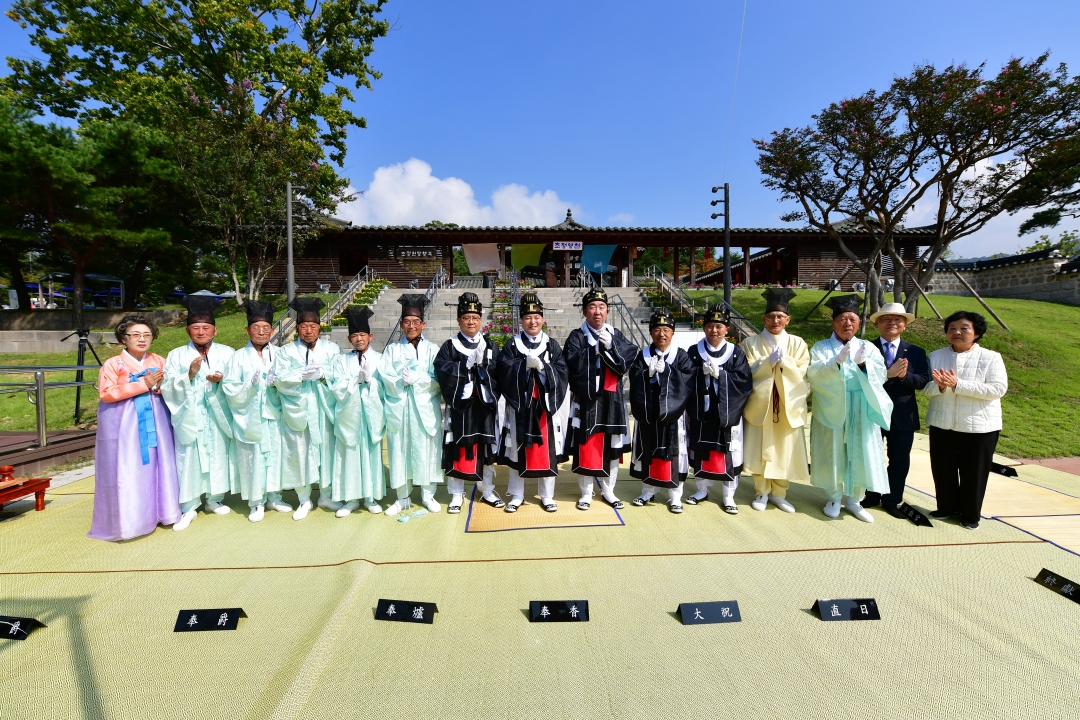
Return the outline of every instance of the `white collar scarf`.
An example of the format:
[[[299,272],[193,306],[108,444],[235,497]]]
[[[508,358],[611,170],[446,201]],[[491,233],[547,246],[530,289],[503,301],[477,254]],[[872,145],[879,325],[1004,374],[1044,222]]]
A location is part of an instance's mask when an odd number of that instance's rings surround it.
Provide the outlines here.
[[[595,347],[598,343],[597,333],[600,332],[595,330],[589,325],[586,319],[582,324],[581,329],[590,345]],[[614,337],[614,329],[610,324],[606,323],[602,326],[602,330],[607,330]]]
[[[460,332],[451,339],[453,345],[457,351],[463,355],[468,356],[472,354],[476,349],[480,349],[483,355],[487,347],[482,333],[478,333],[475,337],[476,346],[472,348],[468,348],[464,343],[469,340]]]
[[[735,346],[726,340],[723,340],[719,348],[720,356],[715,358],[708,353],[711,347],[703,337],[698,344],[698,350],[699,354],[704,360],[709,361],[715,360],[718,365],[724,365],[733,353]]]
[[[516,348],[525,356],[541,357],[548,349],[548,336],[543,330],[535,337],[535,342],[539,343],[536,348],[529,348],[521,338],[527,334],[523,331],[514,337]],[[530,341],[534,340],[530,336]]]

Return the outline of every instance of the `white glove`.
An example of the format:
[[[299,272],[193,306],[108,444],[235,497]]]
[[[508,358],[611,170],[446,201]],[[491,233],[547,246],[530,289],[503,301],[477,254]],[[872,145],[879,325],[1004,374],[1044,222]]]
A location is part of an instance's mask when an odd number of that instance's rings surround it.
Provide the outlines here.
[[[471,370],[477,363],[477,352],[474,350],[467,358],[466,363],[467,370]]]
[[[269,386],[274,384],[276,380],[276,376],[271,369],[267,374],[266,380],[266,384]]]
[[[539,371],[543,369],[543,364],[539,358],[530,354],[526,359],[526,366],[527,368]]]
[[[613,338],[612,333],[604,326],[598,333],[599,338],[605,349],[610,349],[612,344]]]
[[[257,372],[252,375],[251,381],[251,385],[254,387],[258,387],[260,378],[260,373]]]
[[[302,380],[317,380],[323,378],[323,371],[321,367],[317,365],[309,365],[304,368],[301,376]]]
[[[366,368],[361,367],[358,372],[357,379],[358,384],[363,384],[368,381],[367,372]]]
[[[862,365],[866,360],[868,352],[869,343],[860,343],[858,349],[854,352],[853,357],[854,362],[858,365]]]
[[[410,368],[406,368],[402,371],[401,375],[405,385],[411,385],[415,383],[418,379],[418,375]]]
[[[484,346],[480,346],[475,350],[473,352],[473,365],[482,365],[484,361],[486,352],[486,348]]]
[[[705,374],[714,378],[719,379],[719,365],[711,360],[704,362],[703,369]]]
[[[851,349],[848,344],[844,344],[839,352],[837,356],[836,361],[838,365],[842,365],[849,357],[851,353]]]
[[[770,361],[774,366],[778,364],[782,363],[784,357],[784,353],[782,348],[778,344],[770,354]]]
[[[649,373],[650,377],[654,377],[658,373],[662,374],[665,371],[666,367],[663,356],[653,356],[648,362]]]

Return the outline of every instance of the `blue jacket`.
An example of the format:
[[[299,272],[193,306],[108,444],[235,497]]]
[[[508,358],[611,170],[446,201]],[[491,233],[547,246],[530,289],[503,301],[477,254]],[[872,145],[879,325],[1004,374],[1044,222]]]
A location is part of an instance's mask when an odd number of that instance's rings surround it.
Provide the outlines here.
[[[906,342],[901,337],[895,360],[908,359],[908,367],[906,377],[887,378],[884,388],[894,404],[890,427],[890,431],[913,432],[921,428],[916,394],[931,380],[926,351],[922,348]],[[872,342],[885,357],[883,340],[879,338]]]

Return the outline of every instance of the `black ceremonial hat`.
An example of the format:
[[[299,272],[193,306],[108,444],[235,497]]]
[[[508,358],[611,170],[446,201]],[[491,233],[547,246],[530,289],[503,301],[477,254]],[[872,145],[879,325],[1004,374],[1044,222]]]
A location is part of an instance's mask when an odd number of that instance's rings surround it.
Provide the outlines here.
[[[272,325],[274,322],[274,308],[271,302],[257,300],[249,300],[244,302],[243,306],[247,317],[247,325],[249,326],[257,322],[264,321]]]
[[[476,294],[471,292],[467,292],[460,295],[458,299],[457,316],[459,318],[466,314],[473,313],[482,315],[482,305],[480,300]]]
[[[583,297],[582,304],[583,308],[587,306],[592,302],[599,301],[609,304],[609,300],[607,293],[603,288],[598,287],[590,289]]]
[[[321,310],[324,304],[320,298],[311,296],[294,297],[294,300],[288,306],[297,312],[297,323],[312,322],[321,323]]]
[[[198,323],[207,323],[212,325],[216,325],[214,314],[215,304],[213,296],[189,295],[180,302],[188,311],[186,325]]]
[[[362,306],[348,306],[346,309],[349,336],[359,332],[371,334],[370,326],[368,320],[374,313],[367,305]]]
[[[852,294],[832,297],[829,301],[832,311],[832,316],[834,319],[843,313],[848,312],[859,314],[861,307],[861,299],[858,295]]]
[[[519,310],[520,317],[530,314],[544,314],[544,307],[538,296],[534,293],[527,293],[521,296]]]
[[[401,318],[403,319],[408,316],[415,316],[424,321],[424,311],[428,301],[424,295],[418,294],[404,294],[397,300],[402,306],[402,311]]]
[[[720,305],[711,305],[705,311],[703,319],[703,324],[714,323],[721,323],[730,328],[730,311]]]
[[[771,312],[778,311],[789,315],[789,302],[797,295],[789,288],[768,288],[762,295],[766,300],[766,306],[765,315]]]
[[[671,313],[665,309],[659,309],[652,314],[649,321],[649,327],[650,331],[655,328],[665,326],[674,329],[675,327],[675,320]]]

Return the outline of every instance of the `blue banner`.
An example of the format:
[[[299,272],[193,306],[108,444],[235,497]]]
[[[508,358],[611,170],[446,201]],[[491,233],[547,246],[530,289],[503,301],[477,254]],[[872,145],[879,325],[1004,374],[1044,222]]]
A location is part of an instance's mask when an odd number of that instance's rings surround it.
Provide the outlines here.
[[[606,273],[612,256],[618,245],[588,245],[583,248],[581,259],[582,266],[588,270],[595,273]]]

